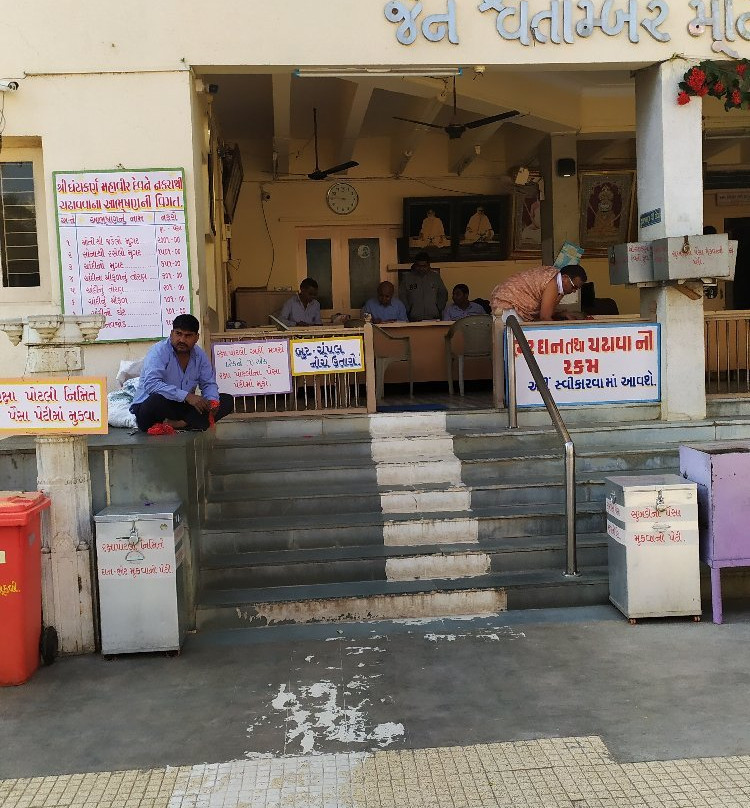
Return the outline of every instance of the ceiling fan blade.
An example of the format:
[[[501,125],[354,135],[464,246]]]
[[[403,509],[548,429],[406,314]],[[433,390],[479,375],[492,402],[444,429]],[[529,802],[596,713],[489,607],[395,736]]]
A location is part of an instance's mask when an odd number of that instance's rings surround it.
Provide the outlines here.
[[[324,170],[323,172],[327,175],[338,173],[358,166],[360,164],[355,161],[349,161]]]
[[[444,127],[440,125],[432,123],[402,117],[398,116],[391,116],[395,119],[398,120],[412,123],[428,127],[440,129],[444,129]]]
[[[510,111],[483,118],[464,124],[466,129],[471,129],[507,119],[522,114],[516,110],[510,110]]]

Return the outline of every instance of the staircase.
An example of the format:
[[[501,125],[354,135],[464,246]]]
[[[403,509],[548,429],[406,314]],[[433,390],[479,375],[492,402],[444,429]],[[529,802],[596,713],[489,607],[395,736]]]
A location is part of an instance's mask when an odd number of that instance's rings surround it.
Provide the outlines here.
[[[576,447],[578,560],[580,576],[565,578],[565,527],[563,462],[560,441],[544,413],[524,413],[525,426],[509,431],[505,414],[491,411],[411,413],[222,421],[218,426],[207,469],[205,512],[200,537],[200,587],[197,610],[198,629],[235,628],[297,622],[408,618],[489,613],[505,610],[606,603],[608,595],[607,554],[604,508],[604,478],[612,474],[677,472],[679,443],[750,437],[750,418],[723,414],[718,403],[715,417],[690,425],[647,420],[626,423],[625,418],[654,418],[653,407],[607,411],[619,424],[591,424],[595,410],[569,410],[564,413]]]

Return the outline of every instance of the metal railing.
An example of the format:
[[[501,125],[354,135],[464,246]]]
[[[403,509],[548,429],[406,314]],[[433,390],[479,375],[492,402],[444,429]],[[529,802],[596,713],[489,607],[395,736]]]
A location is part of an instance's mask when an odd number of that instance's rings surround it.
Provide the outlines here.
[[[578,576],[576,537],[576,495],[575,472],[575,451],[574,444],[555,403],[518,320],[515,316],[509,315],[505,323],[508,388],[508,425],[510,429],[518,428],[514,357],[515,353],[515,344],[516,340],[550,416],[553,426],[564,443],[565,463],[566,544],[566,576]]]
[[[704,312],[705,369],[706,373],[706,394],[717,396],[727,395],[748,396],[750,392],[750,310]]]
[[[345,371],[292,377],[292,392],[264,395],[234,396],[234,413],[248,415],[298,415],[324,411],[330,413],[375,412],[375,378],[372,327],[368,322],[361,327],[345,328],[341,326],[319,326],[304,328],[285,327],[285,328],[262,327],[229,331],[211,334],[211,343],[276,340],[282,337],[297,340],[317,340],[327,337],[347,337],[362,335],[364,340],[365,371]]]

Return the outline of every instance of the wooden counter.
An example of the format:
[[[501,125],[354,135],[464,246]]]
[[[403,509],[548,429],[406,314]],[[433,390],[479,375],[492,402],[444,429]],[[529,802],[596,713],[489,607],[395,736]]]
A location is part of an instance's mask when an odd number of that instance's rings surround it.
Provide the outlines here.
[[[447,383],[445,353],[445,335],[453,323],[448,321],[421,321],[419,322],[405,322],[385,323],[380,326],[392,336],[397,337],[409,336],[411,344],[413,376],[415,383],[428,381],[445,383],[447,392]],[[464,378],[469,380],[482,379],[492,380],[492,370],[490,358],[466,358],[465,364]],[[390,365],[386,371],[385,383],[408,382],[408,368],[406,362],[398,362]],[[387,341],[378,338],[376,333],[376,354]],[[458,378],[457,362],[454,362],[454,381]],[[454,345],[459,346],[460,335],[454,338]],[[396,343],[394,350],[399,353],[400,347]]]

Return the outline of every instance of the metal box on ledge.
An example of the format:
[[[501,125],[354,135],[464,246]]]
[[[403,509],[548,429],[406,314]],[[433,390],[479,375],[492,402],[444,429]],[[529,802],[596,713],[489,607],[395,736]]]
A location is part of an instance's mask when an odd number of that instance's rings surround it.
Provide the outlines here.
[[[697,616],[701,615],[698,545],[698,516],[695,484],[673,474],[663,475],[638,475],[610,477],[605,480],[606,490],[607,531],[609,539],[609,577],[611,602],[629,619],[671,616]]]

